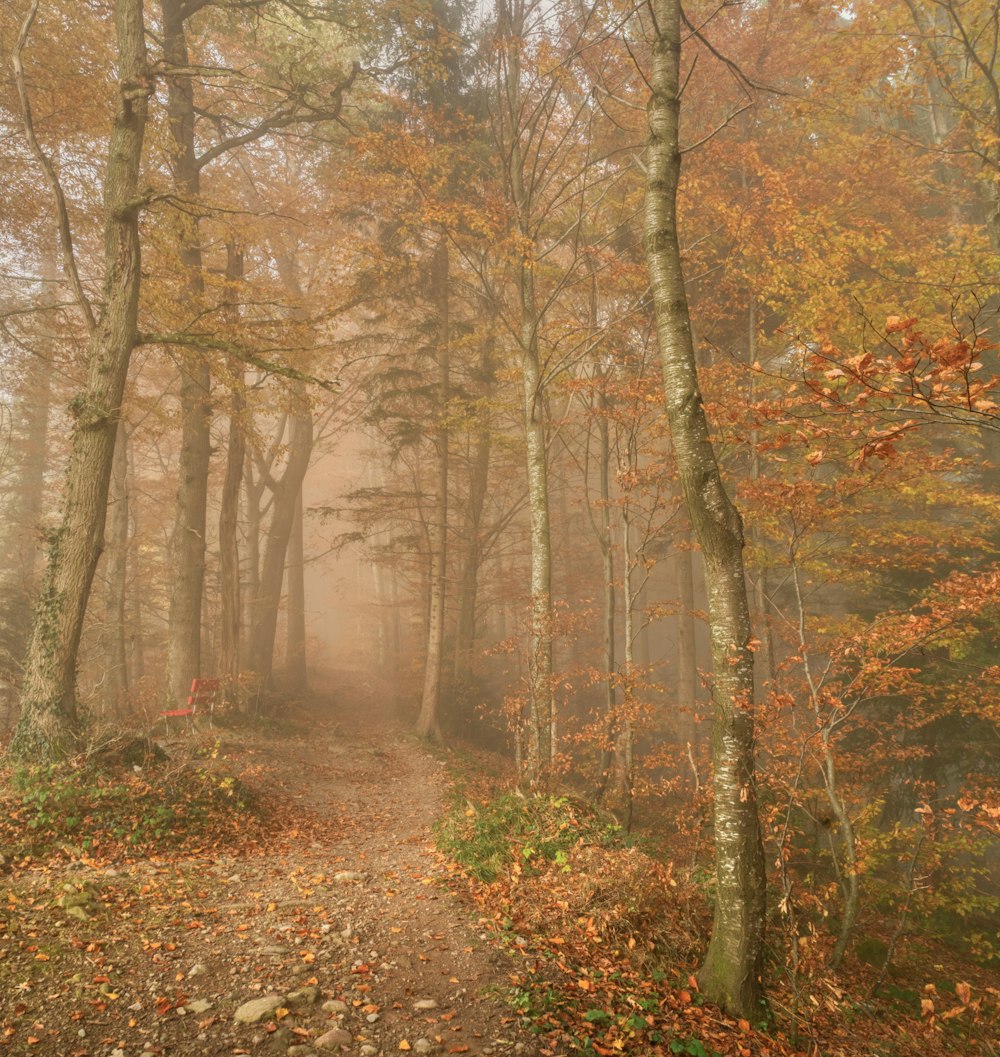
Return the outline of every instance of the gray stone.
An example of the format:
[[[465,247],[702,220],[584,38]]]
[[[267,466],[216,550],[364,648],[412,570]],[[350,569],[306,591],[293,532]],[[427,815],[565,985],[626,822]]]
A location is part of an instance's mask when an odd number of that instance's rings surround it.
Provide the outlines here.
[[[415,1041],[413,1048],[414,1052],[418,1054],[425,1055],[431,1053],[434,1047],[430,1040],[424,1038],[420,1038]]]
[[[269,1043],[272,1048],[282,1052],[287,1051],[288,1047],[293,1043],[295,1037],[291,1031],[284,1027],[279,1027],[269,1036]]]
[[[270,994],[263,997],[246,1002],[237,1009],[234,1015],[234,1022],[238,1024],[256,1024],[275,1010],[282,1006],[284,1000],[282,995]]]
[[[370,1024],[374,1024],[378,1022],[380,1018],[379,1013],[371,1013],[366,1016],[366,1021]]]
[[[86,922],[91,921],[91,917],[86,911],[83,906],[72,906],[65,909],[66,916],[72,917],[81,921]]]
[[[343,1001],[336,999],[332,999],[323,1003],[322,1008],[323,1011],[334,1014],[346,1014],[349,1010],[348,1005]]]
[[[195,963],[187,973],[187,978],[192,979],[208,974],[209,970],[209,967],[203,963]]]
[[[317,1049],[324,1050],[335,1050],[339,1048],[352,1045],[353,1041],[353,1037],[350,1032],[340,1028],[336,1028],[325,1033],[315,1040],[315,1045]]]
[[[303,1045],[294,1045],[289,1047],[287,1052],[290,1057],[313,1057],[314,1052],[309,1046]]]
[[[282,945],[272,945],[262,948],[261,954],[272,956],[279,956],[288,953],[289,948]]]
[[[213,1008],[213,1003],[205,999],[197,999],[187,1003],[187,1009],[192,1013],[199,1015],[205,1013]]]
[[[57,901],[58,905],[64,909],[68,909],[74,907],[92,907],[96,901],[93,893],[87,890],[79,891],[74,891],[62,894]]]
[[[375,1057],[379,1052],[377,1047],[369,1044],[361,1046],[360,1050],[360,1057]]]
[[[418,1012],[434,1010],[438,1008],[438,1004],[436,1000],[432,999],[426,999],[422,1000],[419,1000],[413,1003],[413,1009]]]
[[[285,998],[289,1007],[294,1008],[300,1008],[314,1004],[319,1000],[321,992],[318,986],[309,985],[292,991],[286,994]]]
[[[355,871],[339,871],[333,875],[333,880],[338,883],[351,883],[360,882],[366,880],[366,874]]]

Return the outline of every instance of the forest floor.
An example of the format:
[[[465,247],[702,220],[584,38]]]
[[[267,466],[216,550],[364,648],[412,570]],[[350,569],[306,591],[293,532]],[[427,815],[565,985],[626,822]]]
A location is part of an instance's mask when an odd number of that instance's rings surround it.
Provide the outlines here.
[[[148,800],[110,843],[83,847],[72,794],[60,799],[42,782],[29,813],[11,792],[10,775],[0,775],[0,1054],[69,1057],[186,1057],[236,1054],[395,1057],[401,1053],[509,1057],[615,1057],[619,1053],[741,1057],[940,1057],[957,1052],[995,1057],[1000,991],[996,973],[980,974],[944,993],[923,989],[926,965],[913,969],[913,998],[882,1005],[855,1001],[832,978],[813,981],[808,1039],[793,1046],[786,1033],[732,1020],[701,1004],[691,972],[707,925],[703,895],[636,848],[606,847],[589,837],[564,797],[554,824],[573,841],[572,868],[556,854],[550,862],[522,842],[504,876],[487,883],[464,874],[436,848],[432,828],[455,796],[454,757],[431,751],[406,731],[368,678],[341,675],[332,691],[266,725],[198,731],[168,739],[169,760],[153,773],[166,778],[183,767],[205,776],[213,800],[192,801],[165,823]],[[484,759],[465,761],[458,825],[488,820],[476,783],[487,784]],[[41,820],[74,836],[28,854],[25,831]],[[204,815],[246,784],[263,810]],[[160,836],[174,833],[184,813],[202,812],[203,832],[172,849]],[[660,972],[640,957],[654,939],[661,952]],[[110,793],[97,787],[88,794],[95,813]],[[960,981],[958,973],[938,964],[938,977]],[[776,986],[776,1009],[791,1000]],[[136,850],[137,825],[150,840]],[[150,788],[140,769],[135,788]]]
[[[0,879],[0,1053],[85,1057],[288,1053],[293,1057],[344,1050],[367,1057],[385,1053],[534,1054],[538,1046],[501,998],[507,957],[479,938],[474,919],[441,884],[448,872],[433,848],[431,824],[441,813],[445,765],[396,725],[390,712],[360,683],[341,686],[328,707],[299,715],[273,733],[221,730],[173,740],[172,755],[200,744],[214,767],[257,774],[253,783],[272,799],[267,816],[280,831],[262,834],[249,829],[243,845],[131,860],[84,855],[9,864]]]

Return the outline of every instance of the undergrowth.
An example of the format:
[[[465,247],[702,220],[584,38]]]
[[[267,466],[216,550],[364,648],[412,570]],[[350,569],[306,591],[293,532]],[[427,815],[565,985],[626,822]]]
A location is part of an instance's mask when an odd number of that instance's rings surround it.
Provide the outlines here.
[[[60,852],[75,855],[136,853],[195,844],[208,845],[226,839],[259,815],[259,806],[250,790],[236,777],[219,775],[206,768],[158,764],[140,768],[121,768],[79,759],[37,766],[23,766],[0,774],[0,838],[10,859],[41,858]]]
[[[509,793],[478,804],[460,794],[455,794],[449,811],[436,827],[437,847],[477,880],[489,884],[516,865],[520,870],[547,861],[568,869],[570,850],[582,843],[606,848],[626,846],[627,838],[619,824],[602,817],[592,809],[565,796],[525,796]]]
[[[511,953],[520,972],[509,973],[508,1002],[525,1025],[557,1046],[592,1057],[622,1053],[709,1056],[716,1051],[693,1032],[698,1022],[688,1016],[692,995],[671,985],[686,984],[691,959],[689,915],[704,912],[704,902],[695,893],[695,907],[675,883],[670,866],[652,859],[633,843],[613,819],[575,797],[499,793],[484,787],[480,774],[458,776],[448,812],[436,827],[437,847],[449,859],[480,912],[480,927],[490,930]]]

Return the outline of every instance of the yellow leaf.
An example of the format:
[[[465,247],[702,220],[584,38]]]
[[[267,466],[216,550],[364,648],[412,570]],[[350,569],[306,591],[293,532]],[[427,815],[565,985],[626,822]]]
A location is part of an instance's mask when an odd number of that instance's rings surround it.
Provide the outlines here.
[[[276,1009],[273,1014],[276,1020],[280,1020],[289,1015],[290,1010],[285,1007],[280,1007]]]
[[[404,1051],[411,1051],[411,1044],[406,1040],[404,1039],[399,1042],[399,1050]]]

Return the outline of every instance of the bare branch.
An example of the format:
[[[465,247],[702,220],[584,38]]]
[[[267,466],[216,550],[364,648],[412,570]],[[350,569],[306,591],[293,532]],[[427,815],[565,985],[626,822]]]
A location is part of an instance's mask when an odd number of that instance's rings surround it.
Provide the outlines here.
[[[66,201],[57,172],[36,137],[22,60],[22,54],[38,11],[39,0],[33,1],[22,25],[12,57],[16,84],[20,101],[25,135],[32,153],[45,174],[55,198],[57,221],[62,254],[63,267],[85,320],[89,332],[96,330],[96,322],[90,302],[84,290],[76,264],[71,229]]]
[[[274,362],[248,350],[244,346],[207,335],[194,333],[141,333],[138,337],[137,345],[169,345],[207,349],[224,352],[268,375],[278,376],[309,384],[316,385],[329,392],[339,392],[339,384],[334,381],[320,378],[287,365]]]
[[[339,120],[343,106],[343,95],[351,87],[361,71],[361,65],[355,61],[349,74],[331,92],[332,106],[321,110],[312,110],[304,112],[296,108],[280,110],[259,122],[244,133],[222,140],[209,149],[196,160],[196,167],[200,170],[222,155],[229,151],[252,142],[258,141],[270,132],[296,125],[309,124]]]

